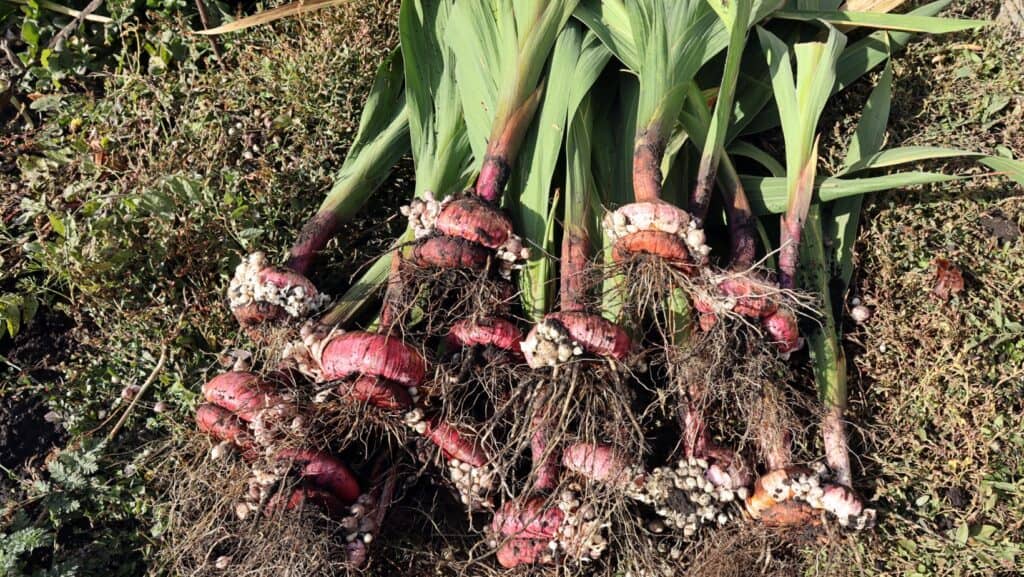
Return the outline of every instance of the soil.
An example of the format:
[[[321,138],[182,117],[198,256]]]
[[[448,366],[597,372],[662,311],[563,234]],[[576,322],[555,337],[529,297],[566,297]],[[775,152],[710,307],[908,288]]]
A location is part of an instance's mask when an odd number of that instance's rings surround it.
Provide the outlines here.
[[[45,421],[45,415],[50,411],[43,401],[36,397],[25,397],[13,396],[0,398],[0,466],[12,470],[17,469],[34,457],[40,457],[63,440],[63,433],[59,426]]]
[[[44,400],[36,394],[17,392],[15,383],[25,378],[37,384],[56,383],[62,375],[56,367],[69,353],[74,343],[70,335],[73,324],[68,317],[52,311],[41,311],[13,341],[0,346],[0,352],[12,366],[20,367],[20,371],[11,370],[5,375],[9,388],[0,388],[0,465],[8,469],[17,469],[34,457],[42,457],[52,448],[62,443],[65,435],[59,424],[48,422],[45,417],[50,411]]]
[[[993,237],[1002,242],[1012,242],[1017,240],[1022,234],[1019,226],[1013,221],[1007,218],[1001,211],[995,210],[991,214],[980,217],[980,223]]]

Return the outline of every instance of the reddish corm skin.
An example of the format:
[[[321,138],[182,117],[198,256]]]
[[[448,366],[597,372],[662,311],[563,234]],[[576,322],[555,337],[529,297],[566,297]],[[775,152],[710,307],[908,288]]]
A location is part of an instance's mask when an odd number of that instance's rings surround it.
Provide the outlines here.
[[[387,410],[403,410],[412,406],[412,400],[405,387],[382,378],[368,375],[362,375],[354,381],[343,383],[337,387],[338,393],[344,398],[350,398],[360,402],[365,402],[376,407]]]
[[[549,449],[549,426],[546,414],[548,407],[541,407],[533,416],[531,424],[533,429],[531,436],[531,451],[535,476],[533,488],[539,491],[546,491],[554,489],[557,485],[560,474],[560,465],[557,451]]]
[[[255,302],[239,307],[234,308],[232,312],[236,319],[243,328],[249,329],[265,323],[285,318],[287,314],[284,308],[278,305],[262,301]]]
[[[736,455],[733,451],[712,445],[706,449],[705,458],[710,461],[708,470],[705,475],[707,479],[717,486],[735,490],[741,487],[748,486],[754,481],[754,473],[743,458]]]
[[[243,327],[252,327],[270,321],[282,319],[288,316],[285,310],[280,306],[260,301],[233,309],[233,314]],[[260,283],[272,285],[281,288],[300,286],[304,288],[306,295],[314,295],[318,293],[314,284],[301,274],[287,268],[271,267],[266,267],[259,271],[257,278]]]
[[[788,500],[771,506],[761,514],[761,520],[764,525],[771,527],[807,527],[821,525],[821,514],[803,501]]]
[[[491,249],[496,249],[505,243],[512,234],[512,222],[502,211],[493,205],[479,198],[470,196],[457,199],[445,205],[437,217],[434,227],[442,235],[464,239]]]
[[[347,504],[354,503],[361,493],[358,481],[354,475],[342,461],[330,455],[316,451],[300,449],[284,449],[275,456],[280,461],[285,461],[300,467],[299,473],[301,477],[320,487],[329,491],[336,497]]]
[[[516,538],[533,538],[549,540],[555,537],[557,531],[563,522],[565,515],[563,511],[557,507],[545,507],[545,499],[541,497],[534,497],[523,503],[516,501],[508,501],[496,512],[491,527],[493,533]]]
[[[591,480],[613,484],[625,483],[631,481],[628,477],[631,467],[629,459],[609,446],[583,442],[570,445],[564,450],[562,462],[565,467]]]
[[[617,325],[599,316],[581,312],[558,312],[546,315],[546,319],[556,320],[564,326],[573,340],[578,342],[587,352],[598,356],[614,358],[621,361],[626,359],[632,350],[632,342],[627,332]]]
[[[440,448],[447,458],[453,458],[469,464],[474,467],[481,467],[487,464],[489,459],[485,451],[472,438],[453,427],[435,418],[431,418],[426,421],[427,427],[424,436]]]
[[[317,487],[305,485],[301,485],[292,489],[288,494],[287,499],[282,498],[282,493],[277,493],[268,501],[265,511],[267,515],[271,515],[283,504],[284,511],[299,510],[308,503],[319,506],[332,516],[345,515],[347,505],[327,490]]]
[[[243,458],[250,460],[256,458],[257,452],[243,422],[226,409],[213,404],[203,404],[197,409],[195,418],[199,429],[218,440],[231,442],[241,449]]]
[[[364,566],[368,559],[368,552],[366,544],[360,538],[346,544],[346,555],[349,562],[352,566],[358,568]]]
[[[733,311],[738,314],[754,318],[766,318],[774,314],[778,309],[778,304],[773,295],[778,289],[770,285],[745,277],[733,277],[725,280],[718,284],[717,288],[723,294],[737,299]]]
[[[498,317],[488,317],[478,320],[465,319],[455,322],[445,340],[451,348],[481,345],[492,346],[518,355],[522,354],[520,343],[523,337],[522,333],[514,323]]]
[[[655,122],[639,130],[634,140],[633,163],[633,176],[634,199],[639,203],[661,202],[662,182],[661,160],[664,154],[667,136],[659,123]]]
[[[244,421],[248,422],[253,420],[260,411],[285,403],[284,399],[278,394],[274,388],[263,383],[260,376],[250,372],[236,371],[231,371],[217,376],[203,385],[203,393],[206,400],[230,411]]]
[[[436,236],[418,242],[413,249],[412,261],[421,266],[449,269],[464,268],[464,269],[481,270],[486,267],[492,255],[492,251],[481,245],[460,238],[445,236]]]
[[[822,501],[824,509],[838,516],[852,516],[859,515],[864,511],[863,503],[857,494],[847,486],[835,484],[830,484],[825,487]]]
[[[761,321],[763,325],[772,338],[780,352],[787,353],[795,351],[800,348],[799,330],[797,319],[793,313],[785,309],[781,309]]]
[[[682,441],[685,455],[690,458],[704,458],[710,463],[705,478],[717,486],[732,489],[737,489],[742,486],[748,486],[754,482],[754,474],[745,459],[728,449],[718,446],[709,438],[705,423],[700,411],[692,402],[688,402],[682,410],[682,417],[684,428]]]
[[[549,540],[545,539],[527,539],[511,539],[504,543],[498,550],[496,554],[497,559],[500,565],[505,568],[513,568],[521,564],[536,564],[548,549]]]
[[[620,263],[628,260],[637,254],[649,254],[663,259],[673,266],[685,272],[691,272],[694,268],[690,262],[690,255],[684,240],[674,235],[658,231],[648,230],[642,230],[618,239],[613,246],[612,257],[615,262]]]
[[[397,338],[379,334],[354,331],[341,334],[333,338],[324,348],[321,358],[322,376],[323,380],[343,379],[356,374],[362,374],[380,377],[407,386],[416,386],[424,379],[426,368],[425,360],[418,352]]]
[[[712,313],[700,313],[698,317],[698,323],[702,331],[707,332],[713,328],[717,322],[717,316]]]
[[[697,294],[691,295],[693,307],[698,313],[698,323],[701,330],[707,332],[713,328],[717,322],[717,315],[714,311],[712,304]]]

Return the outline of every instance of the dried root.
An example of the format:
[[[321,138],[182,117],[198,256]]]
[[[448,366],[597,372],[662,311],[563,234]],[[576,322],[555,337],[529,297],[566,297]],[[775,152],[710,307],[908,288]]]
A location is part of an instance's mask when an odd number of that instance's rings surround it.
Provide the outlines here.
[[[468,319],[509,318],[518,298],[518,293],[509,280],[492,275],[486,270],[475,270],[467,268],[448,268],[422,265],[410,260],[402,260],[398,276],[401,280],[389,298],[389,305],[394,312],[396,329],[406,335],[414,335],[425,338],[447,334],[457,322]]]
[[[235,509],[251,495],[251,469],[243,460],[228,458],[212,461],[207,456],[208,441],[194,437],[183,446],[172,450],[162,466],[170,483],[166,488],[166,527],[159,559],[167,572],[179,575],[210,575],[241,574],[258,576],[301,575],[321,576],[347,574],[354,569],[348,552],[344,529],[320,506],[283,506],[267,507],[256,517],[239,518]],[[291,495],[303,494],[304,488],[293,479],[270,489],[264,502],[295,502]]]

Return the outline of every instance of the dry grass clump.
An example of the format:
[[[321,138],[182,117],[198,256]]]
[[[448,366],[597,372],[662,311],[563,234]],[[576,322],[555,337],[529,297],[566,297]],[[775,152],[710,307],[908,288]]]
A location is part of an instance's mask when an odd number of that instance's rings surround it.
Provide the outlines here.
[[[464,268],[444,268],[420,266],[406,260],[402,262],[399,276],[402,281],[398,293],[390,299],[395,303],[396,323],[401,326],[400,332],[407,335],[434,336],[444,335],[455,321],[495,315],[506,316],[519,301],[519,294],[510,281],[500,278],[490,270],[475,270]]]
[[[235,455],[215,461],[209,458],[210,443],[196,433],[187,440],[167,451],[159,471],[167,474],[166,499],[166,527],[158,560],[165,569],[176,575],[250,575],[257,576],[300,575],[319,576],[336,575],[347,571],[344,533],[337,524],[313,507],[303,507],[294,511],[280,510],[239,520],[235,513],[235,505],[242,500],[247,491],[252,469]],[[280,487],[281,492],[290,491],[292,487]]]

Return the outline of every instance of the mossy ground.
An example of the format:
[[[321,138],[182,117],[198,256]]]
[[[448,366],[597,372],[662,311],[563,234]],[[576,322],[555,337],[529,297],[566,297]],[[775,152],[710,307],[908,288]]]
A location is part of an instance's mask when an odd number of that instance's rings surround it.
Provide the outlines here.
[[[27,400],[57,428],[50,443],[3,470],[0,551],[18,552],[0,566],[15,573],[138,575],[150,570],[161,536],[160,497],[152,490],[161,439],[189,424],[201,381],[218,370],[223,352],[246,344],[223,304],[225,284],[239,256],[257,247],[280,254],[324,193],[343,158],[372,69],[395,42],[395,1],[380,1],[338,8],[242,33],[222,44],[224,59],[212,61],[208,42],[197,39],[184,43],[189,52],[169,68],[154,71],[144,56],[130,55],[98,92],[59,93],[35,100],[41,123],[30,129],[10,129],[0,139],[0,293],[38,299],[41,310],[16,338],[0,340],[0,396]],[[1024,561],[1024,280],[1024,194],[1018,185],[981,175],[960,183],[880,194],[866,203],[853,295],[871,307],[874,316],[860,326],[847,322],[854,451],[860,486],[881,510],[879,528],[839,547],[805,549],[808,573],[861,572],[884,575],[1012,575]],[[997,27],[973,33],[916,41],[896,61],[890,145],[942,145],[1024,158],[1024,60]],[[316,280],[333,293],[345,288],[357,266],[381,251],[394,230],[394,210],[352,223],[334,244]],[[97,446],[124,409],[123,387],[146,380],[164,349],[168,361],[113,442]],[[965,289],[947,301],[931,295],[936,257],[947,259],[964,272]],[[994,19],[999,5],[989,0],[954,6],[954,13]],[[393,207],[409,188],[400,175],[387,185],[380,206]],[[416,557],[379,560],[388,571],[416,566]],[[830,133],[847,134],[857,119],[833,118]],[[169,413],[151,412],[157,400],[171,404]],[[439,539],[432,548],[443,555],[446,544]]]

